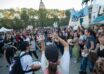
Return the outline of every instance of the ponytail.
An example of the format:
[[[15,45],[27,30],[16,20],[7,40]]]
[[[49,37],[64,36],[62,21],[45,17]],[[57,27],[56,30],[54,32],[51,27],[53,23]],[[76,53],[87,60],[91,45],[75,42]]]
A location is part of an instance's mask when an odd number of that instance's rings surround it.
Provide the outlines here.
[[[50,62],[48,68],[48,73],[51,74],[57,74],[57,65],[59,64]]]

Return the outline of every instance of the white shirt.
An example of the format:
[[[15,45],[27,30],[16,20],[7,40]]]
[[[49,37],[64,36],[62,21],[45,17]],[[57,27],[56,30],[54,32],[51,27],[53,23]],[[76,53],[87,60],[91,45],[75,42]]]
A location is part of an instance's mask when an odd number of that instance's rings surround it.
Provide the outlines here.
[[[30,51],[35,51],[36,50],[36,46],[35,41],[36,40],[31,41],[31,47]]]
[[[59,64],[58,69],[61,73],[62,74],[69,74],[70,61],[69,48],[65,48],[67,49],[65,50],[63,55],[60,60],[60,66]],[[42,52],[41,61],[41,65],[43,73],[47,68],[48,66],[48,61],[45,56],[45,54],[46,53]]]
[[[31,69],[31,65],[33,64],[33,60],[31,56],[30,55],[26,55],[22,57],[21,56],[20,62],[21,60],[22,69],[25,71],[27,71]],[[21,52],[20,56],[21,55],[25,53],[26,52]],[[30,73],[24,73],[27,74],[32,74],[32,72],[28,72]]]
[[[28,37],[23,41],[28,41],[30,45],[30,38]]]
[[[63,36],[67,37],[69,35],[65,32],[63,32]]]

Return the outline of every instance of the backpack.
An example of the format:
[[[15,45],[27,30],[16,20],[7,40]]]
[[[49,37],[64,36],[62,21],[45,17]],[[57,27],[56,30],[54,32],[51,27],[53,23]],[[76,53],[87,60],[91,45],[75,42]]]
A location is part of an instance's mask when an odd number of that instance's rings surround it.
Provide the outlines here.
[[[9,74],[25,74],[27,72],[23,71],[20,59],[22,59],[20,58],[26,55],[30,55],[28,53],[24,53],[23,55],[16,57],[14,59],[13,63],[11,64]],[[28,72],[30,72],[29,70]]]

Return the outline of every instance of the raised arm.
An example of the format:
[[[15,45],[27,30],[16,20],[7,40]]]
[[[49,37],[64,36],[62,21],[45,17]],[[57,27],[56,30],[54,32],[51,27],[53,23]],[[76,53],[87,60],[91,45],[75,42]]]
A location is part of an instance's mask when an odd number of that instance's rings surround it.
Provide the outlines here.
[[[64,50],[67,50],[65,49],[69,48],[69,46],[67,42],[61,38],[55,33],[54,35],[56,39],[58,39],[59,42],[64,46]]]
[[[42,53],[45,52],[45,43],[43,39],[41,42],[41,51]]]
[[[41,60],[41,66],[43,72],[46,68],[47,66],[47,60],[45,56],[45,43],[43,39],[41,42],[41,53],[42,51]]]
[[[56,37],[59,41],[64,47],[64,53],[60,60],[60,66],[62,69],[63,74],[69,74],[69,66],[70,60],[69,47],[68,43],[57,35],[56,33],[55,35],[55,39]]]

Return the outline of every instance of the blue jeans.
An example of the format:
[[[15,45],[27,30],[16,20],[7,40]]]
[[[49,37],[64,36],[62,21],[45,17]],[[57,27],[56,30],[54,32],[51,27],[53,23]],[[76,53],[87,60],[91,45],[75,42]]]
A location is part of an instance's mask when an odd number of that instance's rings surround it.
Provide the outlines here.
[[[80,67],[80,71],[86,71],[87,67],[87,65],[91,73],[93,70],[94,64],[90,61],[89,57],[82,57]]]
[[[69,49],[70,57],[72,57],[72,46],[69,46]]]

